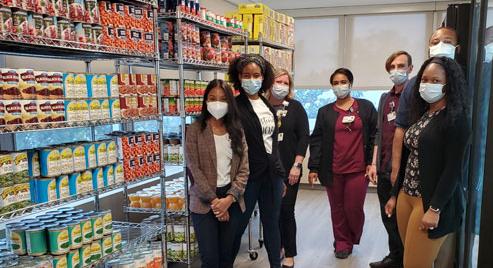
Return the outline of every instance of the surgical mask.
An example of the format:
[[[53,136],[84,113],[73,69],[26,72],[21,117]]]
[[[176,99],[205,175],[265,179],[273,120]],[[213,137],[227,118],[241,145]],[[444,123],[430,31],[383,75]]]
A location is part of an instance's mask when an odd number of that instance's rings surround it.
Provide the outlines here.
[[[485,62],[490,63],[488,62],[492,62],[493,58],[493,43],[491,43],[485,46]]]
[[[276,84],[278,83],[274,84],[272,89],[271,92],[274,97],[279,100],[283,100],[289,93],[289,86],[282,84]]]
[[[400,85],[406,82],[408,78],[408,74],[407,71],[403,70],[393,70],[391,71],[390,72],[390,78],[392,82],[396,85]]]
[[[209,101],[211,102],[207,102],[207,109],[210,114],[215,118],[218,120],[222,118],[227,114],[228,110],[228,103],[220,101]]]
[[[430,57],[446,57],[451,59],[455,59],[455,56],[456,46],[449,44],[440,41],[438,44],[429,48],[430,52],[429,51]]]
[[[250,95],[254,95],[257,94],[260,89],[262,85],[263,81],[262,79],[242,79],[242,87],[246,92],[246,93]]]
[[[442,84],[422,83],[420,85],[419,91],[421,98],[423,98],[427,103],[432,104],[437,102],[441,100],[445,95],[443,91],[443,89],[444,85]]]
[[[345,84],[347,85],[341,85],[333,86],[333,91],[335,96],[339,99],[343,99],[347,97],[349,95],[350,91],[349,85]]]

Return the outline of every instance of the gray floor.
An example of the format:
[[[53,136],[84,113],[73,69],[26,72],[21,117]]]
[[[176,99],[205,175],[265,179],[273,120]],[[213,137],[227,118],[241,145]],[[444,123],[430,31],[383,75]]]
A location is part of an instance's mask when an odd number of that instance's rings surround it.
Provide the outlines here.
[[[366,198],[365,207],[366,218],[363,237],[360,245],[354,248],[352,256],[345,260],[339,260],[334,257],[332,244],[333,238],[331,225],[329,205],[325,191],[317,190],[300,190],[296,208],[296,217],[298,225],[298,256],[295,260],[297,268],[333,267],[344,268],[349,267],[353,268],[368,267],[368,263],[382,258],[386,255],[388,250],[386,233],[380,219],[379,212],[378,199],[376,193],[368,193]],[[248,252],[248,244],[247,235],[245,235],[240,253],[235,263],[235,268],[261,268],[269,266],[265,249],[259,249],[259,258],[255,261],[250,260]],[[254,245],[257,246],[258,230],[254,230]],[[191,267],[200,267],[199,261]],[[172,268],[179,267],[175,264]]]

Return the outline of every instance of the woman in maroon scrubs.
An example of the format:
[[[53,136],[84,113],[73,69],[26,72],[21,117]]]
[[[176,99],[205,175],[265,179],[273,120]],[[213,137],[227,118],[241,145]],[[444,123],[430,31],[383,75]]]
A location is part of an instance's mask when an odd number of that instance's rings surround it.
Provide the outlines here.
[[[353,98],[350,93],[353,82],[353,76],[350,70],[341,67],[331,75],[330,81],[337,100],[319,109],[315,127],[310,139],[309,182],[313,184],[317,179],[326,188],[331,209],[331,215],[333,226],[335,254],[337,258],[346,259],[352,252],[353,246],[359,244],[363,229],[364,221],[364,213],[363,209],[368,183],[367,172],[372,163],[372,149],[376,132],[377,112],[373,104],[367,100]]]

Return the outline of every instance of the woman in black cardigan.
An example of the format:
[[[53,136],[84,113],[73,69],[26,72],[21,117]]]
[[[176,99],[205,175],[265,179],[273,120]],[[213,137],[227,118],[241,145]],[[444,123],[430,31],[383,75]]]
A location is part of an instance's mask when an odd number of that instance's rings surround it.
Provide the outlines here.
[[[249,151],[249,161],[250,173],[244,196],[246,209],[240,222],[233,249],[236,255],[239,250],[242,236],[248,224],[256,204],[258,202],[264,232],[265,244],[271,268],[281,268],[280,252],[281,246],[279,226],[279,219],[282,194],[284,187],[283,179],[285,173],[280,158],[278,148],[278,138],[277,117],[274,109],[262,95],[267,89],[271,88],[274,82],[274,73],[272,65],[261,56],[253,54],[239,56],[231,65],[228,73],[234,88],[240,91],[240,95],[236,98],[240,118],[244,131]]]
[[[294,267],[294,258],[297,254],[296,235],[295,205],[297,197],[302,167],[309,141],[309,126],[307,114],[301,103],[294,99],[293,81],[292,77],[288,71],[280,69],[276,71],[275,78],[275,83],[271,89],[267,92],[266,97],[277,112],[279,133],[278,137],[280,154],[283,165],[289,174],[284,178],[284,182],[287,187],[285,196],[283,198],[281,206],[280,222],[281,242],[284,253],[283,267],[286,268]]]
[[[467,86],[460,66],[456,61],[443,57],[435,57],[427,60],[422,66],[417,76],[418,82],[414,88],[411,112],[412,125],[405,133],[404,144],[411,150],[406,167],[405,174],[394,186],[393,196],[387,204],[386,211],[388,215],[392,215],[398,194],[396,209],[399,231],[404,247],[404,268],[431,268],[447,235],[458,230],[462,222],[463,206],[464,199],[461,184],[464,159],[469,142],[471,133],[468,118]]]
[[[363,209],[368,183],[368,172],[372,159],[372,149],[376,132],[377,112],[374,106],[369,100],[351,98],[350,89],[353,82],[353,75],[348,69],[340,68],[331,75],[330,80],[334,93],[337,98],[336,102],[327,105],[319,109],[314,130],[311,137],[310,146],[310,157],[308,166],[310,170],[309,179],[310,184],[318,179],[326,188],[331,208],[331,216],[333,225],[335,256],[342,259],[347,258],[352,252],[353,246],[359,244],[363,229],[364,221],[364,213]]]

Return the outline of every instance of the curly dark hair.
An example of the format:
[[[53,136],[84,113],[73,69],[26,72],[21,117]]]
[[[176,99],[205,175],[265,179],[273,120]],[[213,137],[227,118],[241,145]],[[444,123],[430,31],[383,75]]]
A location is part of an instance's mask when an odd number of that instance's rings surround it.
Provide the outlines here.
[[[231,146],[234,153],[241,157],[243,153],[242,148],[242,140],[243,134],[241,126],[239,122],[237,105],[234,97],[232,89],[224,80],[216,79],[211,81],[208,85],[204,94],[203,104],[201,114],[197,120],[200,122],[202,130],[203,132],[207,126],[207,120],[212,116],[207,109],[207,100],[208,96],[212,90],[217,87],[221,88],[224,91],[228,105],[228,111],[223,120],[228,133],[231,140]]]
[[[421,98],[419,91],[420,83],[423,73],[427,66],[433,63],[440,65],[444,69],[446,76],[446,83],[443,88],[445,92],[445,97],[447,101],[446,114],[446,121],[449,125],[453,125],[456,123],[456,119],[464,115],[468,116],[469,108],[468,94],[467,93],[468,88],[461,66],[454,60],[444,57],[432,57],[424,62],[419,71],[416,78],[416,82],[413,88],[412,101],[410,107],[410,123],[413,124],[417,122],[429,108],[429,104]]]
[[[249,64],[253,63],[259,66],[261,70],[263,78],[262,88],[259,90],[259,94],[263,93],[272,87],[274,83],[275,79],[274,69],[270,62],[266,60],[261,56],[257,54],[243,54],[232,62],[229,67],[228,75],[231,83],[233,84],[234,88],[240,91],[240,94],[246,94],[244,90],[241,85],[241,81],[240,76],[244,68]]]

